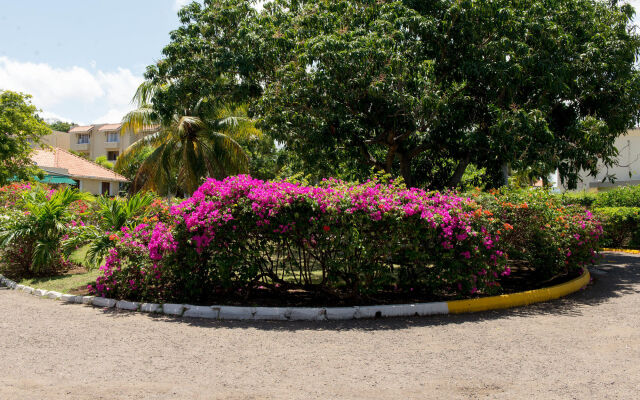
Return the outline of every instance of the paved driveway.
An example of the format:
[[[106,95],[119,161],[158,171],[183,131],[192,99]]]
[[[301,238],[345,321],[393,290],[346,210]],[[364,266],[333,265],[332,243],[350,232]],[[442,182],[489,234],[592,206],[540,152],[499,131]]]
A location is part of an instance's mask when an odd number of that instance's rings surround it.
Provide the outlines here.
[[[631,399],[640,397],[640,256],[608,254],[589,288],[564,299],[526,308],[469,315],[339,322],[223,322],[160,317],[66,304],[0,289],[0,399],[418,399],[607,399]]]

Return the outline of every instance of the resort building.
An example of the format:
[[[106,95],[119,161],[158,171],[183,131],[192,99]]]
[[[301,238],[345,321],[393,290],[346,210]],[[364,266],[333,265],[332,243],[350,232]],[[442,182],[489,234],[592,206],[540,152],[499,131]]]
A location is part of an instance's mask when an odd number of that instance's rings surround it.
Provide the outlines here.
[[[55,184],[68,184],[73,186],[77,186],[79,190],[91,193],[95,195],[106,194],[112,196],[118,195],[120,188],[120,184],[128,181],[126,178],[109,169],[57,147],[53,147],[46,149],[35,149],[31,156],[31,160],[41,169],[46,173],[43,182]]]
[[[70,137],[69,133],[58,131],[52,131],[52,133],[41,138],[41,141],[45,144],[52,147],[56,147],[69,150],[70,148]]]
[[[145,136],[158,130],[151,130],[138,134],[134,134],[131,130],[121,135],[121,130],[122,124],[117,123],[113,124],[98,124],[83,126],[75,126],[68,132],[69,147],[57,146],[64,149],[69,150],[83,154],[92,160],[105,155],[108,161],[115,162],[120,154],[129,146],[144,136]]]

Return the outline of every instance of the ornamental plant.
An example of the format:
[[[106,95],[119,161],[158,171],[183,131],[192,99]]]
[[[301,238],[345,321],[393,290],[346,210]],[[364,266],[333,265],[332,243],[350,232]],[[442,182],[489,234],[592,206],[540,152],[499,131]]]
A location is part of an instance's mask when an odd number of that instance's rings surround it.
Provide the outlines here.
[[[1,254],[4,274],[19,277],[48,276],[64,271],[72,265],[66,260],[61,251],[62,241],[67,238],[72,226],[77,223],[74,219],[75,215],[70,211],[73,204],[81,200],[87,200],[91,197],[74,189],[67,188],[57,191],[40,189],[23,192],[20,202],[25,210],[15,209],[3,217],[0,227],[0,244],[2,248]]]
[[[454,194],[431,193],[418,189],[407,189],[404,185],[377,179],[355,185],[332,179],[326,180],[316,187],[286,181],[268,182],[241,175],[220,181],[209,178],[191,197],[172,209],[173,224],[157,223],[150,233],[147,225],[118,233],[114,239],[117,243],[107,263],[102,267],[104,275],[92,289],[98,295],[121,296],[149,300],[168,300],[200,302],[231,293],[248,293],[259,288],[272,290],[301,289],[342,298],[363,298],[384,291],[422,291],[437,295],[468,295],[498,292],[500,277],[509,274],[504,253],[500,248],[499,221],[473,200]],[[146,246],[146,259],[142,252]]]
[[[542,189],[515,189],[507,187],[484,195],[477,192],[474,196],[485,207],[491,210],[496,218],[502,224],[502,228],[496,232],[501,238],[500,247],[509,255],[509,266],[520,266],[528,268],[543,278],[550,278],[562,274],[575,272],[588,264],[595,262],[596,253],[603,231],[600,221],[589,211],[578,205],[564,205],[562,199]]]

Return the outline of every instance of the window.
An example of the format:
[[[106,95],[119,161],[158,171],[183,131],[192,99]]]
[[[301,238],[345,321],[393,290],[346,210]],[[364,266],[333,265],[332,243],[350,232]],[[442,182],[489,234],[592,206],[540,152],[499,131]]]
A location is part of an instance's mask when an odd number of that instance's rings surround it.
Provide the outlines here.
[[[120,134],[117,132],[112,132],[107,134],[107,142],[112,143],[117,143],[119,142]]]
[[[107,157],[108,161],[113,161],[117,160],[119,154],[118,151],[108,151],[107,153]]]
[[[78,144],[89,144],[89,140],[90,136],[89,134],[78,134]]]

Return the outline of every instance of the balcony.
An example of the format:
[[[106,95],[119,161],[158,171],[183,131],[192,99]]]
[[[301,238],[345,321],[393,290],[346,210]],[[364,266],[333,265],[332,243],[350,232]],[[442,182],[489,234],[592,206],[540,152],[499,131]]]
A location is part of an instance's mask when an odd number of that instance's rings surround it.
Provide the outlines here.
[[[105,144],[105,149],[119,149],[120,145],[120,142],[118,141],[106,141]]]
[[[89,151],[89,143],[82,143],[73,142],[70,146],[71,150],[76,151],[85,151],[83,152]]]

